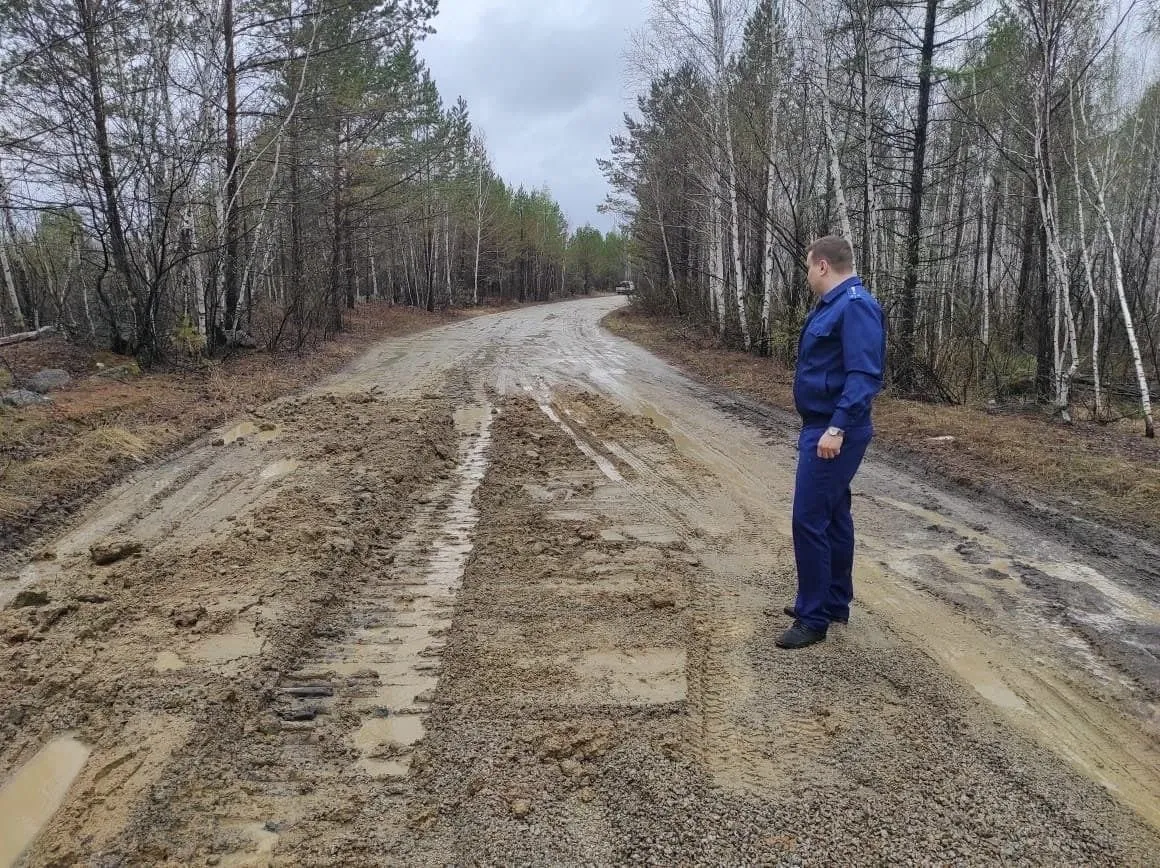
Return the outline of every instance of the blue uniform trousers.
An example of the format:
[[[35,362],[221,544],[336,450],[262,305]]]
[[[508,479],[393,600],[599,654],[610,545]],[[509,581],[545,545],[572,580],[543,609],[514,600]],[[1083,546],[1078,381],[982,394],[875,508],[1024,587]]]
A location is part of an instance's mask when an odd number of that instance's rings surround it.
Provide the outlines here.
[[[873,427],[868,426],[846,430],[839,456],[828,461],[817,456],[817,445],[826,427],[804,426],[800,435],[792,521],[793,539],[798,578],[798,588],[795,606],[798,619],[811,629],[825,631],[831,621],[848,619],[850,602],[853,598],[852,568],[854,553],[854,527],[851,512],[851,484],[873,435]]]

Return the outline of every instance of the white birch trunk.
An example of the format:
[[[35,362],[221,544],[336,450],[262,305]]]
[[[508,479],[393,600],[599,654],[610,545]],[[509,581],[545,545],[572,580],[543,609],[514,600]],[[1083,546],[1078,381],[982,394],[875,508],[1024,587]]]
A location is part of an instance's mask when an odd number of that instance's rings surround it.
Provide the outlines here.
[[[91,311],[88,283],[82,272],[80,282],[83,310],[90,340],[95,343],[97,339],[95,326]],[[81,247],[83,243],[82,237],[79,233],[75,239],[75,260],[79,272],[82,254]]]
[[[729,86],[727,79],[724,34],[725,25],[723,8],[721,0],[714,0],[711,5],[713,19],[716,84],[715,95],[716,100],[715,113],[725,133],[725,157],[728,175],[728,204],[730,215],[730,235],[735,299],[739,328],[746,351],[750,349],[751,340],[749,330],[745,281],[740,240],[736,169],[731,120],[728,100]]]
[[[714,130],[712,149],[712,158],[708,173],[709,219],[709,283],[711,303],[719,336],[724,333],[724,306],[723,301],[724,267],[722,244],[723,232],[717,167],[720,162],[720,147]]]
[[[660,204],[660,193],[659,186],[654,179],[652,184],[654,196],[654,207],[658,229],[661,235],[662,244],[665,255],[670,295],[679,306],[674,267],[672,261],[671,252],[667,237],[667,232]]]
[[[739,324],[745,350],[750,351],[751,340],[746,299],[746,281],[743,267],[739,228],[739,211],[737,194],[736,165],[733,144],[732,127],[727,104],[723,98],[724,121],[726,132],[726,145],[729,175],[729,191],[731,222],[732,255],[735,287],[735,294]]]
[[[723,336],[725,332],[725,308],[724,297],[726,286],[726,279],[723,247],[725,235],[723,214],[722,181],[720,169],[723,164],[722,144],[724,119],[723,70],[723,45],[724,12],[721,0],[710,0],[714,71],[716,79],[713,83],[712,102],[710,109],[711,159],[709,167],[710,237],[710,284],[718,334]]]
[[[3,219],[0,219],[0,279],[3,280],[7,297],[14,319],[14,331],[19,332],[28,327],[24,313],[21,308],[12,271],[11,265],[8,255],[6,238],[7,210],[7,192],[5,179],[0,175],[0,208],[4,209]]]
[[[568,256],[568,245],[567,234],[565,234],[565,242],[561,259],[561,266],[560,287],[559,293],[562,298],[566,288],[566,275]]]
[[[864,171],[867,190],[868,213],[867,217],[869,249],[862,252],[867,262],[867,278],[872,291],[875,285],[878,267],[878,233],[877,216],[879,212],[878,194],[873,175],[873,146],[872,125],[870,109],[870,84],[872,80],[870,58],[870,35],[872,31],[872,18],[874,7],[871,2],[866,2],[864,9],[865,25],[863,37],[862,68],[863,84],[861,91],[862,102]]]
[[[998,285],[997,300],[997,314],[1000,318],[1007,313],[1009,307],[1008,298],[1008,281],[1001,278]],[[1007,232],[1005,222],[999,221],[996,230],[997,236],[995,248],[1002,252],[1006,250],[1007,244]],[[1010,180],[1010,173],[1004,173],[1003,188],[1001,195],[1001,204],[1005,205],[1009,202]]]
[[[767,175],[765,194],[765,220],[762,227],[763,245],[762,296],[761,327],[766,341],[765,352],[769,351],[769,336],[774,288],[775,255],[774,220],[775,194],[775,174],[774,167],[777,155],[778,118],[781,102],[781,89],[777,71],[778,49],[779,45],[777,28],[778,18],[771,9],[769,34],[769,97],[767,105],[769,127],[766,148]]]
[[[1087,163],[1096,198],[1097,213],[1103,225],[1111,249],[1114,282],[1128,338],[1140,392],[1141,407],[1145,418],[1145,436],[1151,438],[1155,436],[1155,430],[1152,412],[1150,391],[1123,280],[1123,273],[1119,247],[1111,220],[1106,208],[1103,191],[1090,158]]]
[[[822,37],[824,30],[816,5],[811,7],[811,19],[810,28],[812,32],[814,61],[820,78],[819,99],[821,104],[823,133],[827,150],[829,172],[834,188],[841,234],[847,240],[853,243],[853,236],[846,197],[844,188],[836,138],[833,127],[829,94],[829,60]]]
[[[841,232],[844,238],[852,242],[853,236],[849,214],[842,177],[841,167],[836,144],[836,140],[832,125],[830,101],[825,89],[828,89],[828,73],[823,80],[823,89],[821,95],[823,125],[829,159],[830,174],[834,184],[836,202]]]
[[[774,221],[775,193],[775,174],[774,167],[776,156],[778,127],[777,114],[780,107],[780,101],[777,96],[777,88],[773,83],[772,64],[776,49],[771,48],[771,90],[769,104],[769,120],[770,126],[766,151],[767,168],[768,172],[765,194],[765,220],[762,228],[763,234],[763,271],[762,275],[763,297],[761,320],[763,330],[768,335],[774,289],[775,252]],[[770,37],[773,44],[772,26]]]
[[[1037,94],[1036,119],[1034,136],[1034,154],[1037,200],[1049,252],[1047,277],[1053,297],[1053,361],[1056,387],[1055,404],[1064,419],[1070,421],[1068,409],[1069,402],[1070,380],[1078,366],[1072,310],[1066,287],[1067,272],[1066,259],[1059,238],[1057,201],[1054,178],[1048,178],[1050,156],[1044,151],[1043,142],[1050,134],[1050,109],[1046,101],[1050,99],[1045,71],[1040,77],[1040,89]],[[1073,349],[1071,363],[1065,370],[1064,363],[1066,356],[1065,339]],[[1065,327],[1068,333],[1061,340],[1061,332]]]
[[[991,325],[991,263],[987,254],[989,244],[987,215],[990,209],[992,178],[990,171],[984,162],[981,169],[982,179],[980,194],[980,230],[977,242],[977,256],[981,259],[979,270],[982,274],[982,307],[981,340],[985,347],[989,346]]]
[[[451,265],[451,252],[450,209],[448,205],[444,218],[445,265],[445,277],[447,296],[449,305],[453,304],[452,270]]]

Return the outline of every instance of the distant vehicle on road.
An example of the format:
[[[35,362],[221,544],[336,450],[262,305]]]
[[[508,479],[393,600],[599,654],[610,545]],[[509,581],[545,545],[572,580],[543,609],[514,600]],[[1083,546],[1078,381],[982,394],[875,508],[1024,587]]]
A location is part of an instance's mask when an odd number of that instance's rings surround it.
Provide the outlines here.
[[[634,289],[634,283],[631,281],[622,281],[616,285],[615,290],[617,294],[629,295],[633,293]]]

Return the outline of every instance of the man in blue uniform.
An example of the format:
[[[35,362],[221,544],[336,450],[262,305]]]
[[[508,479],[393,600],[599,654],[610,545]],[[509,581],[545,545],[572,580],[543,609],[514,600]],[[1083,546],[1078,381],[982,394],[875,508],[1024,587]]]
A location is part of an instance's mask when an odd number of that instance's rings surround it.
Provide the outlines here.
[[[852,573],[854,542],[850,486],[872,437],[871,402],[882,387],[885,352],[885,320],[882,310],[854,272],[852,246],[843,238],[828,235],[813,242],[807,250],[807,281],[817,301],[801,332],[794,384],[795,405],[802,419],[792,521],[798,587],[796,601],[784,611],[796,620],[775,643],[782,648],[800,648],[824,640],[830,623],[847,623],[853,594]]]

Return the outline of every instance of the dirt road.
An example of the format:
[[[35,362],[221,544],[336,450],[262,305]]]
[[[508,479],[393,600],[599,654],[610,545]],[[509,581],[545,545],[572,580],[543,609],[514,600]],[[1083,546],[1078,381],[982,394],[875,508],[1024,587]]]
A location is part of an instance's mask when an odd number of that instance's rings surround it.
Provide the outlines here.
[[[597,325],[621,300],[608,297],[491,315],[380,345],[318,390],[270,405],[100,499],[66,534],[26,554],[0,589],[0,865],[352,865],[476,863],[923,864],[1157,864],[1160,841],[1160,554],[1141,543],[1078,523],[1070,540],[1044,532],[1023,516],[962,498],[874,453],[855,485],[860,541],[854,617],[822,646],[791,654],[773,648],[794,583],[789,528],[796,424],[780,414],[700,385]]]

